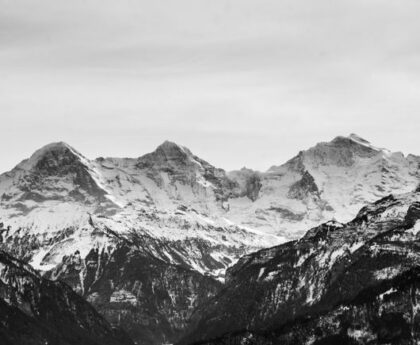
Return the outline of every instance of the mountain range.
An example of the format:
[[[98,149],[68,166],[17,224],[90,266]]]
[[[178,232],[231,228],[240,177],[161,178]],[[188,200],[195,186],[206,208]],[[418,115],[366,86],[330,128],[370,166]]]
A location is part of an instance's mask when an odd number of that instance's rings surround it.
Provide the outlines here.
[[[301,152],[282,165],[275,165],[264,173],[247,169],[230,172],[217,168],[195,155],[188,148],[166,141],[152,152],[137,158],[98,158],[91,161],[69,145],[61,142],[47,145],[19,164],[12,171],[0,175],[0,248],[30,265],[46,279],[64,282],[91,304],[114,326],[122,326],[136,343],[143,344],[157,344],[180,341],[207,341],[195,332],[214,338],[251,327],[259,329],[259,322],[266,323],[277,311],[263,318],[255,310],[255,324],[238,317],[225,319],[228,329],[209,323],[206,318],[214,319],[211,313],[230,315],[225,309],[207,308],[216,298],[218,307],[227,299],[253,311],[255,307],[234,298],[248,280],[233,284],[233,272],[243,272],[248,277],[246,262],[260,255],[278,258],[286,247],[289,259],[304,260],[305,250],[313,245],[313,255],[339,255],[322,252],[308,234],[326,231],[309,229],[336,229],[342,238],[329,249],[353,245],[342,232],[353,225],[341,225],[361,218],[360,208],[391,194],[412,193],[419,185],[420,157],[395,153],[374,146],[353,133],[345,138],[341,136]],[[322,281],[330,270],[321,265],[319,284],[328,284]],[[264,271],[256,281],[255,291],[259,291],[259,280],[264,278],[269,270],[261,266]],[[292,286],[302,277],[281,277]],[[352,241],[363,232],[364,228],[350,236]],[[274,308],[285,310],[279,301]],[[364,242],[372,239],[361,235]],[[197,317],[202,308],[208,309]],[[212,328],[220,329],[214,334]]]

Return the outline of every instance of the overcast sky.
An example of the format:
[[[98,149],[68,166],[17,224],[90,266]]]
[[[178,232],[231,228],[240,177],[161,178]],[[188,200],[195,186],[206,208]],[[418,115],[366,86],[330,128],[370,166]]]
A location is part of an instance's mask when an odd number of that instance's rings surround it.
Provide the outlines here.
[[[54,141],[66,141],[91,159],[100,156],[139,156],[150,151],[167,139],[189,147],[193,152],[217,166],[230,170],[246,166],[262,170],[283,162],[319,141],[327,141],[338,135],[354,132],[380,146],[406,153],[420,153],[420,0],[305,0],[117,0],[0,0],[0,171],[8,170],[39,147]]]

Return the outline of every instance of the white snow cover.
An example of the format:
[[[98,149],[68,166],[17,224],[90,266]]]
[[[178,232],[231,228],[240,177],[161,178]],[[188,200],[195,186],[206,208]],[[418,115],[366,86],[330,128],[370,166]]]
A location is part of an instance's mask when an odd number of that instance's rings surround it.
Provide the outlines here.
[[[38,270],[49,270],[60,262],[63,256],[79,252],[82,258],[93,248],[112,250],[115,239],[105,234],[108,229],[122,238],[131,236],[133,232],[161,241],[166,246],[151,246],[150,252],[169,263],[177,263],[176,257],[181,257],[192,269],[222,277],[225,268],[234,263],[240,255],[262,248],[273,246],[298,237],[310,228],[326,221],[328,226],[337,227],[352,219],[363,206],[391,193],[409,192],[416,188],[419,180],[418,166],[420,159],[415,156],[407,156],[378,148],[354,134],[347,137],[339,137],[328,143],[321,143],[301,153],[283,165],[273,167],[264,173],[258,173],[261,185],[254,201],[245,193],[248,170],[227,174],[195,156],[188,149],[167,141],[153,153],[137,158],[110,158],[90,160],[65,143],[53,143],[37,151],[11,171],[0,175],[0,220],[11,227],[9,235],[22,238],[27,235],[36,236],[39,246],[34,248],[31,262]],[[69,155],[75,166],[62,174],[39,172],[36,164],[50,152]],[[204,243],[209,248],[208,257],[221,264],[224,268],[210,268],[204,263],[202,253],[193,245],[187,248],[189,252],[181,252],[174,244],[179,241],[187,243],[190,239]],[[325,258],[326,264],[332,264],[343,254],[342,249]],[[392,208],[389,212],[403,214],[408,209],[404,205]],[[356,251],[364,243],[354,243],[348,250]],[[418,233],[418,225],[412,231]],[[396,214],[383,214],[390,217]]]
[[[268,232],[273,232],[290,239],[294,239],[302,235],[308,229],[331,219],[344,224],[353,219],[361,208],[367,204],[382,198],[390,194],[398,194],[412,192],[418,186],[420,179],[419,166],[420,158],[412,155],[405,156],[399,152],[393,153],[387,150],[375,146],[355,134],[345,137],[337,137],[333,141],[319,144],[301,153],[283,165],[270,168],[267,172],[260,174],[262,186],[258,198],[255,202],[245,197],[229,200],[230,208],[227,217],[232,220],[252,228],[258,228]],[[317,190],[313,192],[296,196],[291,195],[290,191],[292,186],[302,180],[304,171],[312,177]],[[247,171],[236,171],[231,176],[245,175]]]

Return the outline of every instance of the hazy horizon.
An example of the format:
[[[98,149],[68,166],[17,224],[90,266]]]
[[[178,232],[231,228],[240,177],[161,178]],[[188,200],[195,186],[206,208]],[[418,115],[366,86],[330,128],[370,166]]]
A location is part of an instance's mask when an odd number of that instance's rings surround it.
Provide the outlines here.
[[[225,170],[239,169],[244,166],[262,171],[274,164],[280,164],[314,144],[354,132],[378,146],[406,153],[419,153],[420,69],[420,23],[416,15],[420,12],[420,2],[411,0],[400,3],[389,0],[298,1],[210,0],[148,1],[75,0],[71,2],[51,0],[0,0],[0,113],[2,133],[0,137],[0,172],[7,171],[49,142],[65,141],[90,158],[101,156],[136,157],[153,150],[166,139],[190,148],[198,156]]]

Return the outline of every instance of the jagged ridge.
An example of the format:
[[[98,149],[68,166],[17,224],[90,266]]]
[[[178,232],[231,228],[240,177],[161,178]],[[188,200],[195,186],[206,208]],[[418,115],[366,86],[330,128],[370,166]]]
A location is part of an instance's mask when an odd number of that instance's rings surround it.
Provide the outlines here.
[[[313,342],[317,344],[326,344],[342,339],[345,344],[394,342],[404,344],[420,341],[419,319],[417,301],[420,296],[419,273],[420,256],[419,233],[420,228],[419,193],[412,193],[396,197],[390,196],[362,209],[354,220],[345,225],[335,222],[330,222],[310,230],[301,240],[291,242],[243,257],[228,272],[226,287],[207,305],[203,305],[196,313],[196,322],[192,332],[180,343],[233,344],[244,341],[248,344],[292,344]],[[315,334],[312,327],[318,330]]]

